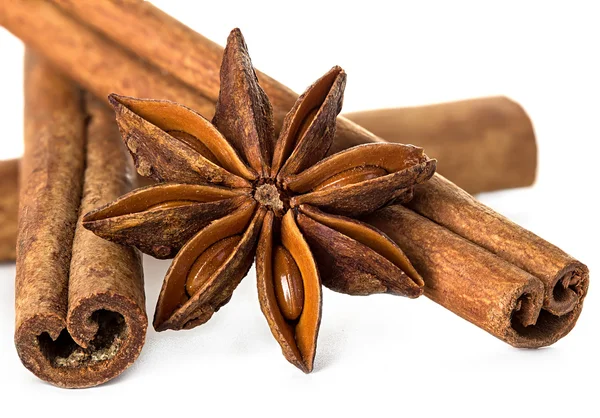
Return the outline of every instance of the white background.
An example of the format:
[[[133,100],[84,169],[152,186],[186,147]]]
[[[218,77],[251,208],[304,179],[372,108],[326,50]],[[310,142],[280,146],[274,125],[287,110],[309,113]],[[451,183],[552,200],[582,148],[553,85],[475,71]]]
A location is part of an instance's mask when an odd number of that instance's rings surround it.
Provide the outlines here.
[[[598,182],[600,67],[597,62],[600,34],[595,2],[439,2],[343,2],[337,6],[324,1],[275,2],[174,2],[163,0],[154,3],[208,37],[223,44],[230,29],[239,25],[245,35],[255,66],[300,92],[334,64],[342,65],[349,74],[344,111],[390,106],[406,106],[503,93],[521,103],[533,120],[539,143],[540,159],[538,181],[533,188],[481,195],[482,201],[588,264],[592,273],[592,286],[579,322],[570,335],[549,348],[531,351],[514,349],[425,298],[410,300],[388,296],[350,297],[325,290],[323,314],[315,370],[310,376],[301,373],[283,359],[258,308],[253,269],[229,302],[207,325],[185,332],[148,333],[146,345],[137,362],[117,379],[100,387],[86,390],[62,390],[43,383],[22,366],[13,346],[14,318],[14,265],[0,266],[0,411],[13,411],[16,406],[36,415],[116,416],[136,412],[174,416],[269,415],[280,416],[414,416],[418,414],[453,416],[599,416],[599,305],[595,273],[599,267]],[[22,153],[22,44],[0,28],[0,94],[1,158],[17,157]],[[169,262],[145,259],[148,315],[152,316],[158,291]]]

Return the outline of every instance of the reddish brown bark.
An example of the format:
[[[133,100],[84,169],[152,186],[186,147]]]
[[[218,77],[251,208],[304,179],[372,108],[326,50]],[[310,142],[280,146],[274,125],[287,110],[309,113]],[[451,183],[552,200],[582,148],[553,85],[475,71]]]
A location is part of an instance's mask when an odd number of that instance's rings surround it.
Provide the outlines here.
[[[40,378],[58,386],[73,388],[94,386],[116,377],[137,358],[144,342],[147,323],[145,312],[141,258],[135,250],[104,241],[83,228],[78,219],[79,215],[130,190],[131,171],[125,170],[130,164],[109,111],[99,104],[90,102],[86,105],[79,89],[31,53],[27,53],[25,81],[25,151],[22,164],[19,228],[17,243],[16,320],[15,342],[18,353],[24,365]]]
[[[384,209],[369,217],[369,222],[383,231],[403,249],[425,281],[425,295],[465,319],[515,347],[535,348],[550,345],[567,334],[574,326],[581,312],[583,300],[587,291],[587,269],[579,263],[583,277],[579,283],[577,300],[569,309],[556,314],[548,310],[545,283],[540,279],[468,240],[407,208],[398,205]],[[528,249],[539,256],[541,249],[533,245]]]
[[[18,172],[19,160],[14,160],[0,161],[0,262],[13,261],[16,256],[17,216],[18,216]]]
[[[535,181],[537,165],[537,146],[531,121],[521,106],[505,97],[490,97],[409,108],[383,109],[345,114],[347,118],[389,142],[417,144],[425,149],[430,156],[438,160],[438,172],[471,194],[502,189],[529,186]]]
[[[545,289],[544,302],[544,309],[554,315],[561,316],[566,315],[573,311],[578,311],[587,291],[589,276],[587,267],[557,247],[488,208],[445,178],[438,175],[431,179],[425,187],[416,186],[413,200],[407,204],[413,210],[533,275],[543,283]]]

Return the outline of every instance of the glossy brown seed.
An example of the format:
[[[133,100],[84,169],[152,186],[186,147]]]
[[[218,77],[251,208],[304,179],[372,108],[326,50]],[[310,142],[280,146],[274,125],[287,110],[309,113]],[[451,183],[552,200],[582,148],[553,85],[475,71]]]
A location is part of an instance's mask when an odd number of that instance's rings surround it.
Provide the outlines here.
[[[224,262],[242,238],[241,235],[235,235],[221,240],[212,245],[201,254],[194,263],[191,268],[186,283],[186,290],[190,298]]]
[[[316,191],[337,188],[352,184],[353,184],[383,176],[389,173],[383,168],[372,166],[363,166],[346,170],[335,175],[329,178],[317,186],[312,190]]]
[[[282,246],[277,246],[274,252],[273,265],[273,277],[276,297],[278,305],[283,315],[287,320],[292,321],[297,320],[302,312],[304,301],[304,292],[302,276],[296,263],[290,253]]]

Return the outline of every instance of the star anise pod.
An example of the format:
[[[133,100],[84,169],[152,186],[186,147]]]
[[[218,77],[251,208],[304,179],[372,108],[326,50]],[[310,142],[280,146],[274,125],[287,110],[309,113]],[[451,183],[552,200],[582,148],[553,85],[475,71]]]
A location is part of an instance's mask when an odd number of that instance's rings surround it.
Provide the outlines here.
[[[257,81],[242,34],[236,29],[229,36],[221,68],[221,91],[212,123],[190,109],[172,102],[137,99],[114,95],[110,97],[123,138],[134,159],[139,174],[156,180],[159,184],[136,190],[84,217],[84,226],[98,235],[119,243],[135,246],[144,252],[159,258],[175,257],[163,284],[154,318],[154,326],[157,330],[193,328],[205,322],[226,303],[251,266],[255,254],[260,305],[272,332],[287,359],[306,373],[312,370],[321,315],[321,282],[335,291],[359,295],[385,292],[414,298],[422,294],[423,281],[398,246],[379,231],[353,218],[367,214],[393,201],[409,197],[413,186],[428,179],[435,171],[435,160],[428,159],[420,148],[396,144],[374,144],[359,146],[325,158],[334,136],[337,115],[341,109],[346,76],[342,68],[334,67],[304,93],[286,117],[280,134],[276,142],[271,103]]]

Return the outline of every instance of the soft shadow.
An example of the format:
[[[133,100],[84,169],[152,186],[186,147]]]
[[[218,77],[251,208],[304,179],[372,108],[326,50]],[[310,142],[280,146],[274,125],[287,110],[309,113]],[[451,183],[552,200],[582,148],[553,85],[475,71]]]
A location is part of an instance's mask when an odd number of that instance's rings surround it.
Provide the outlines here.
[[[144,254],[143,259],[144,275],[146,299],[146,307],[149,319],[153,317],[156,302],[162,286],[163,281],[172,260],[159,260]]]
[[[330,367],[338,361],[347,341],[344,333],[338,330],[333,331],[328,331],[325,333],[320,333],[317,346],[317,351],[314,365],[313,374]]]

